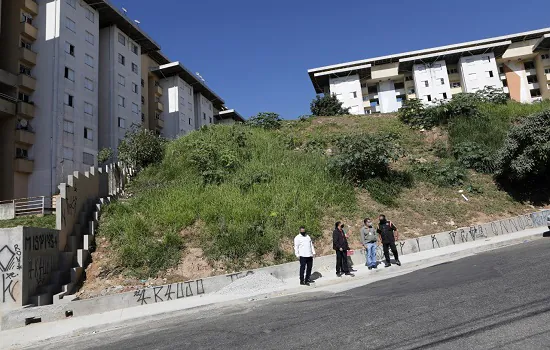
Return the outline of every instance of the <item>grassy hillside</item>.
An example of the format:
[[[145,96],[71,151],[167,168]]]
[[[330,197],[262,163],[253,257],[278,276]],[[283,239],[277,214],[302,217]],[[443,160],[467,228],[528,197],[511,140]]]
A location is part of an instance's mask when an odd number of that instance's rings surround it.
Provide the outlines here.
[[[140,173],[129,188],[130,197],[105,207],[99,227],[101,240],[95,258],[95,277],[118,275],[175,279],[201,277],[224,272],[228,269],[261,266],[293,259],[292,240],[301,225],[305,225],[316,241],[318,253],[331,253],[330,235],[333,222],[344,219],[352,231],[352,244],[358,247],[358,231],[363,218],[384,213],[398,226],[404,238],[429,234],[533,210],[533,205],[516,201],[494,183],[491,175],[468,170],[457,159],[454,146],[469,142],[479,145],[489,154],[500,147],[508,129],[517,119],[550,105],[546,103],[533,105],[484,105],[483,116],[475,120],[458,118],[448,125],[428,131],[413,130],[392,115],[324,117],[285,122],[278,131],[244,126],[216,126],[201,130],[169,143],[162,162]],[[378,134],[402,148],[403,156],[391,164],[389,176],[372,178],[362,182],[351,182],[343,179],[329,164],[337,139],[344,135],[357,135],[361,133]],[[461,192],[470,200],[463,200]]]

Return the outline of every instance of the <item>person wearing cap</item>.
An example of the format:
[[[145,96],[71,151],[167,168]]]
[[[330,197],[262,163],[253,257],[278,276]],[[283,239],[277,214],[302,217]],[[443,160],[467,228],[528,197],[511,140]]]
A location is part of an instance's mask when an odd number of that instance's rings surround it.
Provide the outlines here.
[[[398,256],[397,247],[396,249],[395,241],[398,240],[398,234],[397,229],[392,222],[386,219],[385,215],[379,215],[379,225],[377,231],[380,237],[383,247],[384,254],[386,262],[385,263],[385,267],[391,267],[389,252],[390,248],[395,259],[395,265],[401,266]]]
[[[365,266],[367,266],[369,270],[377,267],[376,251],[377,237],[377,233],[370,218],[364,218],[364,225],[360,231],[361,237],[361,241],[365,249],[366,255],[366,262]]]
[[[300,233],[295,237],[294,242],[294,248],[296,257],[300,260],[300,285],[305,285],[309,286],[311,282],[315,282],[311,280],[311,274],[313,261],[313,257],[315,254],[315,250],[312,241],[310,237],[307,233],[303,225],[300,229]]]

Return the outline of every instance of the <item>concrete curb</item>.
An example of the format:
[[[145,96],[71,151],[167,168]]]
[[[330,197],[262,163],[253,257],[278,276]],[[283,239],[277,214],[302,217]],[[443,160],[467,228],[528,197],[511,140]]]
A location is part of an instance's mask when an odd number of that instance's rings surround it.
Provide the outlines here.
[[[67,303],[20,309],[5,314],[0,321],[1,331],[25,326],[31,320],[39,320],[43,322],[48,322],[66,319],[68,315],[75,317],[90,315],[151,304],[157,305],[166,301],[173,301],[211,294],[223,288],[235,280],[257,272],[262,272],[270,274],[284,281],[296,279],[296,272],[299,266],[298,262],[284,264],[230,274],[160,286],[151,287],[129,292],[90,299],[74,301]],[[491,237],[508,237],[512,234],[516,234],[528,227],[533,230],[546,225],[546,216],[550,214],[550,210],[545,210],[449,232],[420,237],[398,242],[398,249],[403,262],[405,257],[414,253],[422,254],[428,251],[436,251],[441,248],[452,246],[466,249],[469,243],[487,239]],[[330,255],[316,258],[314,264],[314,271],[333,271],[335,256]],[[365,264],[365,256],[362,250],[356,250],[351,258],[353,264],[357,266]],[[381,246],[377,250],[378,260],[382,258]]]
[[[31,326],[34,332],[27,332],[23,335],[27,329],[15,329],[3,332],[0,343],[1,347],[28,346],[36,342],[63,336],[76,336],[89,333],[100,332],[121,327],[152,321],[160,317],[164,318],[175,317],[183,312],[194,313],[209,309],[249,302],[253,300],[263,300],[304,293],[320,293],[324,292],[335,293],[355,288],[379,281],[410,273],[420,269],[459,259],[500,248],[519,244],[541,238],[544,230],[540,229],[531,229],[513,238],[509,236],[491,238],[458,246],[447,247],[444,249],[410,255],[402,259],[404,266],[393,268],[368,271],[365,267],[358,267],[360,275],[353,279],[344,279],[333,277],[322,278],[313,288],[304,288],[297,284],[289,285],[286,289],[268,293],[261,293],[245,296],[237,294],[228,296],[206,295],[202,298],[193,298],[191,305],[184,300],[179,300],[172,303],[154,304],[112,311],[97,315],[90,315],[73,319],[69,319],[49,324],[38,324]]]

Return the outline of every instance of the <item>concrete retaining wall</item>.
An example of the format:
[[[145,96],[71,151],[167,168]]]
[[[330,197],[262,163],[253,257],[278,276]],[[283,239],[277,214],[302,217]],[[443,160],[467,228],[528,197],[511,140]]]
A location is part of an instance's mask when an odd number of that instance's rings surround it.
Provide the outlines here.
[[[4,203],[0,204],[0,220],[7,220],[14,219],[15,217],[15,204],[12,200],[12,202]]]
[[[42,322],[52,321],[65,318],[67,312],[74,316],[81,316],[141,305],[156,303],[185,298],[189,298],[215,292],[236,280],[258,272],[265,272],[283,280],[297,278],[298,262],[284,264],[230,274],[154,287],[145,288],[130,292],[84,300],[73,301],[65,304],[51,305],[40,307],[29,308],[13,311],[6,315],[0,324],[1,329],[17,328],[23,326],[26,318],[41,318]],[[528,214],[447,232],[410,239],[398,243],[398,251],[402,254],[410,254],[426,250],[504,235],[528,229],[546,226],[546,217],[550,214],[550,210],[546,210]],[[317,274],[324,271],[335,272],[335,259],[334,255],[315,258],[314,263],[314,270]],[[350,259],[353,264],[365,264],[364,250],[356,250]],[[380,246],[377,251],[378,259],[383,259],[383,254]]]
[[[41,287],[49,285],[54,273],[58,268],[59,251],[58,246],[58,234],[56,230],[20,226],[14,228],[0,229],[0,318],[9,310],[16,309],[28,304],[30,296],[36,293]]]

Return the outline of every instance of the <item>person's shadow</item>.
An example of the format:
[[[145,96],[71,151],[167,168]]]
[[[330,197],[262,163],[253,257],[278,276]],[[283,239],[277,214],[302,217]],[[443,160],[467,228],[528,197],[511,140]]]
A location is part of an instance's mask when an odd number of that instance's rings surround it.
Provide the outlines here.
[[[321,273],[319,272],[313,272],[310,277],[312,281],[315,281],[323,277]]]

